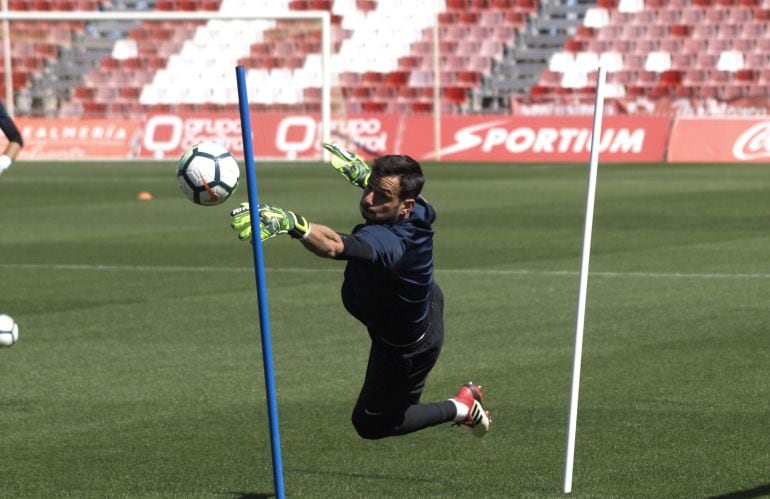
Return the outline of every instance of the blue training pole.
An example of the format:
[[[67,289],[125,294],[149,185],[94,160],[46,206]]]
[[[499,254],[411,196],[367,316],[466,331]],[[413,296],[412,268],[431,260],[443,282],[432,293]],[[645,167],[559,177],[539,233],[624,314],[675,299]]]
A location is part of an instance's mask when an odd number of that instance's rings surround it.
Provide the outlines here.
[[[285,499],[276,393],[272,354],[271,340],[264,266],[263,251],[258,218],[252,215],[251,220],[253,257],[255,270],[261,335],[263,361],[266,390],[272,454],[274,483],[276,498]],[[239,106],[249,203],[252,208],[258,207],[257,188],[248,100],[244,66],[237,66],[236,72]]]

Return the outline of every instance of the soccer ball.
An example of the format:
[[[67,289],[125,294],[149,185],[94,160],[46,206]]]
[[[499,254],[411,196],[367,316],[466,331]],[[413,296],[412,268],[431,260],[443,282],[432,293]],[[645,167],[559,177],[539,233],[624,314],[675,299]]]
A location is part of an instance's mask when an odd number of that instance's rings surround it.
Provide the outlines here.
[[[237,188],[240,178],[240,170],[237,162],[230,152],[223,146],[209,142],[204,142],[195,145],[185,152],[179,160],[177,171],[177,181],[182,192],[194,203],[208,206],[220,204],[229,198]]]
[[[18,326],[14,319],[7,315],[0,314],[0,347],[9,347],[14,345],[18,339],[19,332]]]

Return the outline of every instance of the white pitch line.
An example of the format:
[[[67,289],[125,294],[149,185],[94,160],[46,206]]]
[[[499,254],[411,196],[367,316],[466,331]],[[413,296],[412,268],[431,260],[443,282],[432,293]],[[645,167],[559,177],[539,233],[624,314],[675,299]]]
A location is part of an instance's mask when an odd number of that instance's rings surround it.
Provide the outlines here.
[[[655,278],[684,278],[707,279],[741,279],[745,278],[762,279],[770,279],[770,273],[757,273],[753,274],[743,273],[690,273],[668,272],[623,272],[601,271],[591,271],[590,275],[600,277],[632,277]],[[514,269],[503,269],[499,270],[483,269],[446,269],[444,270],[437,270],[437,273],[455,273],[482,274],[493,275],[497,274],[512,275],[540,275],[575,276],[579,274],[579,271],[556,270]]]
[[[0,268],[11,269],[70,270],[101,271],[154,272],[225,272],[229,273],[254,272],[252,267],[170,266],[141,266],[119,265],[79,264],[14,263],[0,263]],[[770,279],[770,273],[705,273],[651,272],[623,272],[598,271],[591,272],[591,276],[604,277],[674,278],[711,279]],[[578,271],[558,270],[516,269],[469,269],[437,269],[436,274],[505,275],[531,275],[574,276],[578,275]],[[266,272],[301,273],[342,273],[342,267],[328,268],[295,268],[267,267]]]

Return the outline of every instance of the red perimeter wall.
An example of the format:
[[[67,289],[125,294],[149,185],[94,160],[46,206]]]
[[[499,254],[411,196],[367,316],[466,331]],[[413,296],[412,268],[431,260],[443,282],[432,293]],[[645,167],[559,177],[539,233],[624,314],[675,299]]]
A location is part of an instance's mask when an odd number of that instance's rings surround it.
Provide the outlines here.
[[[26,145],[19,159],[177,159],[189,146],[202,141],[214,141],[226,146],[238,157],[243,155],[239,116],[226,114],[170,114],[150,114],[143,121],[112,120],[17,119]],[[673,118],[665,116],[626,116],[604,116],[600,146],[600,162],[766,162],[770,156],[770,118],[719,119],[711,118]],[[448,116],[441,120],[441,141],[440,158],[445,161],[548,162],[588,162],[592,117],[529,117],[502,115]],[[333,122],[332,139],[369,156],[398,152],[408,154],[421,161],[436,160],[433,116],[354,115]],[[318,116],[298,114],[261,114],[252,116],[254,150],[256,158],[315,159],[320,157],[320,129]]]

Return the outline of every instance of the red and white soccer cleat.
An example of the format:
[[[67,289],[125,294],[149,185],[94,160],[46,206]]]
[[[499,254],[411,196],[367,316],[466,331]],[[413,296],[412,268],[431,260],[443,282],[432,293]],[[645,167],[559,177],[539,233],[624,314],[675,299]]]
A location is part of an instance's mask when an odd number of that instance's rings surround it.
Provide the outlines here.
[[[469,429],[474,436],[483,437],[489,430],[491,420],[489,416],[489,412],[484,409],[482,404],[483,394],[479,386],[474,385],[471,381],[461,387],[454,398],[454,400],[468,407],[468,413],[465,419],[454,424]]]

